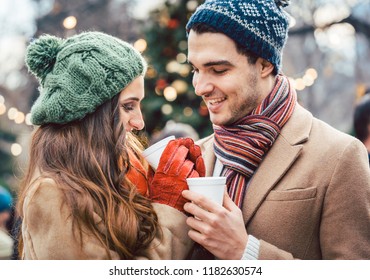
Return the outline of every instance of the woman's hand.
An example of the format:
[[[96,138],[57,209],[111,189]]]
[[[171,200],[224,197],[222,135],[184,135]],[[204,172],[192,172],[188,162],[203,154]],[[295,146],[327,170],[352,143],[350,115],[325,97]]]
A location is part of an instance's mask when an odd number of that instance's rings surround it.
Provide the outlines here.
[[[157,202],[162,204],[166,204],[179,210],[180,211],[184,212],[183,206],[187,201],[181,194],[183,190],[188,189],[186,178],[195,177],[205,177],[205,167],[199,146],[195,145],[193,140],[189,138],[181,138],[170,141],[162,154],[159,164],[149,188],[149,195],[153,202]]]

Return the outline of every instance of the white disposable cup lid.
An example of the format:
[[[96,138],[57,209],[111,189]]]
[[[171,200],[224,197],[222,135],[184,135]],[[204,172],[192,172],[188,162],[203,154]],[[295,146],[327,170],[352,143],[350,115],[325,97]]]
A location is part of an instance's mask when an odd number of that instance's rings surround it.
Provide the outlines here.
[[[196,178],[187,178],[186,180],[188,185],[196,186],[209,185],[225,185],[226,183],[226,177],[198,177]]]
[[[200,178],[187,178],[187,183],[190,191],[192,191],[200,194],[210,199],[220,205],[224,204],[223,203],[223,197],[226,181],[226,177],[202,177]]]
[[[160,149],[163,149],[170,141],[175,139],[175,136],[173,135],[171,135],[157,142],[146,149],[142,152],[142,154],[145,158],[146,157]]]
[[[165,148],[170,141],[175,139],[175,136],[171,136],[167,137],[156,143],[151,146],[142,152],[143,157],[147,160],[150,165],[151,166],[156,170],[158,166],[161,156]]]

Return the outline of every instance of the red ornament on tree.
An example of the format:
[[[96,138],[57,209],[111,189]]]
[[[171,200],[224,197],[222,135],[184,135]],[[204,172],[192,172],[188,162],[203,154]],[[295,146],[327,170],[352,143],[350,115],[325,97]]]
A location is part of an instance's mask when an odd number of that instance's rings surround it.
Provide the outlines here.
[[[164,79],[158,79],[156,82],[156,87],[161,90],[163,90],[168,84],[166,80]]]
[[[167,27],[170,29],[176,29],[179,25],[179,21],[176,19],[170,19],[168,22]]]

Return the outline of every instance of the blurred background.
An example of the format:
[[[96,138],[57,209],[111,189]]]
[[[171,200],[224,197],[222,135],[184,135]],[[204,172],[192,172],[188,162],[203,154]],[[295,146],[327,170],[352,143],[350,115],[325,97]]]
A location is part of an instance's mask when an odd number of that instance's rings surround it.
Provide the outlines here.
[[[202,1],[194,0],[139,0],[133,1],[119,0],[0,0],[0,184],[16,193],[22,173],[27,163],[28,153],[28,145],[33,128],[29,121],[31,104],[38,97],[37,82],[27,71],[24,65],[24,57],[25,49],[31,39],[46,33],[66,37],[85,30],[96,30],[108,33],[130,42],[148,59],[149,67],[146,77],[146,97],[143,103],[143,109],[146,125],[143,133],[150,139],[158,138],[166,123],[172,125],[178,123],[188,124],[195,129],[200,138],[209,135],[211,131],[207,108],[200,98],[195,96],[191,81],[191,68],[186,61],[187,48],[185,26],[188,18]],[[370,0],[295,0],[286,10],[292,16],[288,42],[283,55],[283,72],[290,77],[298,93],[299,102],[317,117],[325,121],[341,131],[352,134],[352,124],[354,105],[370,86]]]

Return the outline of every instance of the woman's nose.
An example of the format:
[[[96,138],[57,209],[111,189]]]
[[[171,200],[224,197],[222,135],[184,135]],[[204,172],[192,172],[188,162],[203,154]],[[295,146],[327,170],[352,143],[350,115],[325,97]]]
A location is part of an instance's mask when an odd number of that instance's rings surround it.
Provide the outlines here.
[[[133,129],[137,130],[141,130],[143,129],[145,125],[141,112],[137,114],[136,113],[135,117],[133,117],[130,121],[130,125],[131,125]]]

